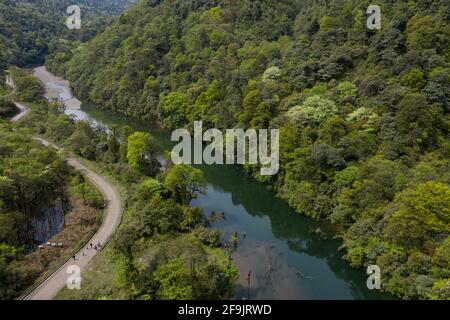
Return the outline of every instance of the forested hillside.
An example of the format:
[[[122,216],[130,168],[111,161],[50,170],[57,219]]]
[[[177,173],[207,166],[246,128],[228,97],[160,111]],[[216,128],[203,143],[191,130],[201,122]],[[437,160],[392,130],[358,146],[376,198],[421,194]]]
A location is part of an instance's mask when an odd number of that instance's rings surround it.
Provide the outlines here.
[[[383,276],[382,289],[404,298],[448,299],[450,295],[450,165],[449,116],[450,108],[449,27],[450,5],[446,0],[377,1],[382,13],[381,31],[366,28],[366,10],[371,2],[359,0],[313,1],[268,0],[166,1],[143,0],[91,41],[72,52],[67,50],[54,54],[47,62],[47,67],[71,80],[78,99],[91,101],[99,106],[144,119],[158,118],[167,128],[190,126],[194,120],[203,120],[204,125],[221,129],[234,127],[277,128],[281,130],[281,170],[277,176],[269,178],[258,177],[258,168],[247,166],[246,171],[267,184],[301,214],[330,220],[338,226],[346,258],[352,266],[361,268],[370,264],[379,264]]]
[[[80,0],[75,3],[81,8],[83,28],[79,30],[68,30],[65,21],[68,16],[66,12],[67,7],[74,5],[73,1],[65,0],[0,0],[0,73],[10,64],[22,65],[38,63],[42,63],[45,55],[50,51],[54,50],[60,39],[86,41],[102,30],[112,16],[121,14],[125,8],[135,1],[133,0]]]

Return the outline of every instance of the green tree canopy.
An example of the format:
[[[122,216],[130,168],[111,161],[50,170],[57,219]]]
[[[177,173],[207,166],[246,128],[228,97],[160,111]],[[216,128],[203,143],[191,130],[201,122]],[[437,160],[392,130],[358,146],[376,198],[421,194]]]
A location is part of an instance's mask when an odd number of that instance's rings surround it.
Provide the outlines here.
[[[160,166],[157,157],[159,154],[160,150],[159,146],[157,142],[149,133],[141,132],[135,132],[128,137],[127,154],[127,160],[131,167],[145,175],[151,175],[156,173]]]
[[[198,169],[196,169],[188,165],[180,164],[182,165],[175,165],[167,174],[165,180],[165,186],[168,190],[172,192],[176,200],[183,204],[189,204],[192,199],[195,199],[198,193],[204,193],[206,189],[206,181],[202,172]]]

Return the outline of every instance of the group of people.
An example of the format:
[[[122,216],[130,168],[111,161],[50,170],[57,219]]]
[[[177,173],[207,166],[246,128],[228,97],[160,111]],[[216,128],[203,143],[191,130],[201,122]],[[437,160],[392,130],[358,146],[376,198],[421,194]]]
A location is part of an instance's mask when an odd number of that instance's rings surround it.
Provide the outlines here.
[[[93,244],[92,242],[86,247],[86,251],[87,250],[95,249],[97,251],[101,249],[102,247],[100,243],[101,242],[97,242],[97,244]],[[82,251],[82,255],[85,256],[86,256],[86,255],[85,251]],[[73,260],[77,260],[76,257],[76,255],[73,255]]]

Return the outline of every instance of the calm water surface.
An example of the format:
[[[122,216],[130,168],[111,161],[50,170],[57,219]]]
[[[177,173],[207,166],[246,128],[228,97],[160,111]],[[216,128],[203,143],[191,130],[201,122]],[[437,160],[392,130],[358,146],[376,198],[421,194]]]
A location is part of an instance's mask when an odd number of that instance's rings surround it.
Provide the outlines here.
[[[264,185],[250,179],[235,167],[222,165],[216,166],[198,166],[204,173],[208,184],[207,193],[198,197],[191,205],[202,207],[208,215],[213,211],[225,213],[225,219],[215,223],[215,227],[219,228],[224,234],[224,240],[228,240],[234,233],[238,234],[238,246],[232,256],[240,272],[240,278],[235,295],[236,299],[247,298],[248,271],[251,271],[250,284],[250,299],[388,299],[392,296],[367,289],[366,284],[367,277],[364,271],[352,269],[342,258],[338,248],[341,242],[332,239],[329,225],[298,215],[283,201],[275,197],[273,192],[268,191]],[[129,118],[85,104],[81,110],[66,111],[80,119],[87,119],[96,125],[107,126],[114,124],[121,126],[128,125],[137,130],[150,132],[157,138],[164,149],[170,150],[173,144],[169,139],[169,134],[149,123]],[[313,231],[318,228],[329,234],[329,240],[323,240]],[[270,264],[273,270],[268,272]]]

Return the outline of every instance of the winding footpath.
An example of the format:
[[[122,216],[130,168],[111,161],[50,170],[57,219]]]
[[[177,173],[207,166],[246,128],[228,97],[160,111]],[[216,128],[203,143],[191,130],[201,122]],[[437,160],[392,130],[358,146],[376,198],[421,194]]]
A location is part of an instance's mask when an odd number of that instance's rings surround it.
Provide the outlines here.
[[[31,110],[27,107],[24,105],[20,103],[14,102],[17,108],[21,110],[20,111],[19,114],[18,114],[12,118],[11,119],[12,122],[16,122],[20,120],[28,114]]]
[[[76,253],[75,260],[71,258],[42,282],[32,291],[23,298],[25,300],[49,300],[54,298],[58,293],[62,289],[66,286],[69,278],[74,273],[68,273],[69,267],[76,266],[80,268],[81,272],[80,276],[83,277],[83,271],[86,270],[87,266],[100,251],[107,244],[118,228],[121,222],[123,210],[119,194],[114,186],[109,183],[106,179],[87,168],[77,160],[73,158],[68,158],[67,163],[76,170],[80,172],[88,178],[97,188],[102,193],[107,205],[106,213],[103,218],[101,225],[93,237],[87,242],[96,245],[101,244],[100,250],[90,249],[89,250],[84,247]],[[21,110],[19,114],[12,118],[11,121],[16,122],[28,114],[32,110],[20,103],[15,103],[17,107]],[[53,147],[59,151],[59,147],[42,138],[36,138],[45,146]]]

